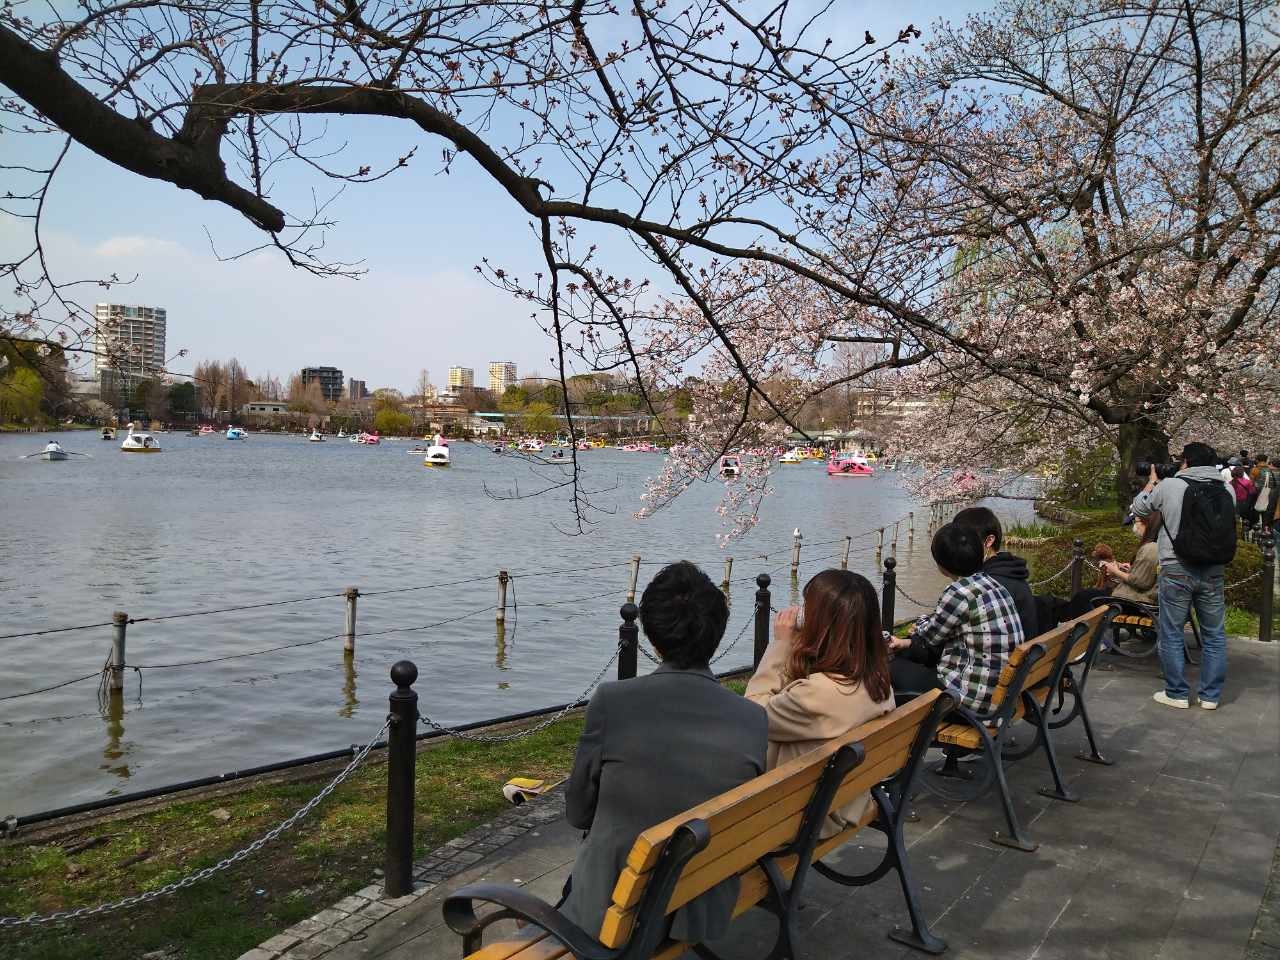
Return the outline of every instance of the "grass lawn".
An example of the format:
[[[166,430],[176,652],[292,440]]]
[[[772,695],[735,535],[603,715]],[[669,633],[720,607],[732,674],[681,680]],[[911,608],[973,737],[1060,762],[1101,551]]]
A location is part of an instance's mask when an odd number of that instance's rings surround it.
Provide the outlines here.
[[[0,931],[0,956],[53,960],[133,960],[155,950],[174,960],[219,960],[234,958],[283,929],[371,883],[383,857],[386,770],[380,754],[375,754],[304,822],[246,860],[183,891],[137,907],[30,931]],[[104,822],[52,842],[24,845],[20,838],[0,849],[0,915],[12,916],[89,906],[154,889],[221,859],[261,835],[312,797],[332,773],[314,781],[259,785],[236,794],[172,804],[129,819]],[[568,774],[582,719],[571,716],[526,739],[494,746],[451,741],[420,751],[417,763],[415,858],[486,821],[507,806],[500,789],[511,776],[522,775],[555,780]]]

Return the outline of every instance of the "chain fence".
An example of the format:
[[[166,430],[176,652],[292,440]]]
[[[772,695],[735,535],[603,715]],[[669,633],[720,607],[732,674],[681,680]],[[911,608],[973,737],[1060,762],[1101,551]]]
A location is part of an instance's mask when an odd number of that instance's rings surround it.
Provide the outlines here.
[[[1074,560],[1066,564],[1063,568],[1048,577],[1038,581],[1031,582],[1028,586],[1035,587],[1040,587],[1055,581],[1071,571]]]
[[[548,728],[561,720],[570,712],[584,703],[599,685],[620,656],[623,644],[619,643],[612,655],[581,694],[558,711],[549,715],[533,726],[503,734],[482,734],[450,727],[439,722],[418,711],[418,720],[429,728],[443,735],[475,743],[486,744],[498,744],[527,738]]]
[[[895,592],[913,604],[925,609],[933,609],[937,604],[937,600],[928,602],[922,601],[910,595],[895,578],[894,584],[895,588]]]
[[[244,860],[293,827],[307,816],[342,784],[367,758],[372,749],[382,740],[390,725],[389,717],[379,731],[358,750],[347,765],[313,797],[286,819],[252,842],[214,864],[198,870],[158,888],[106,903],[47,914],[32,914],[25,916],[0,916],[0,929],[34,926],[63,922],[110,913],[153,901],[190,887]]]

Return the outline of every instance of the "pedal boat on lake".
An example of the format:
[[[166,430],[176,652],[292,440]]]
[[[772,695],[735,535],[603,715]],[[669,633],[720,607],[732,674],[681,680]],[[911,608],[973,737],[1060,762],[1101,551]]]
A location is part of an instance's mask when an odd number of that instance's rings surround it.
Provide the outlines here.
[[[832,458],[827,465],[827,476],[844,477],[856,477],[869,476],[873,475],[873,469],[864,457],[853,455],[845,455]]]
[[[434,468],[444,468],[450,466],[450,455],[449,448],[444,445],[433,445],[428,448],[423,462],[425,467]]]
[[[128,432],[120,448],[122,452],[154,453],[161,452],[161,448],[159,444],[151,434],[135,431],[135,425],[131,422],[128,426]]]

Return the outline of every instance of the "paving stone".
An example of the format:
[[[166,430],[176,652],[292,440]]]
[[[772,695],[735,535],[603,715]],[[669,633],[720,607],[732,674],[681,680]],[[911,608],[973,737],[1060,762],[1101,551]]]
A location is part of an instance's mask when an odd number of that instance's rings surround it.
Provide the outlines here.
[[[355,912],[367,904],[370,898],[363,897],[358,895],[353,895],[347,897],[333,905],[333,909],[340,911],[346,914],[350,914]]]
[[[308,939],[298,944],[281,956],[280,960],[314,960],[328,952],[332,947]]]
[[[341,910],[336,907],[332,907],[321,911],[313,916],[312,919],[320,923],[326,928],[349,915],[351,911]]]
[[[382,897],[384,889],[383,884],[372,884],[357,891],[355,895],[363,898],[367,900],[377,900]]]
[[[371,903],[359,911],[356,915],[364,917],[368,917],[376,920],[386,916],[394,911],[395,908],[389,905],[389,901],[376,901]]]
[[[349,934],[359,933],[375,922],[374,918],[365,916],[360,914],[356,914],[338,922],[336,929],[344,930]]]
[[[464,851],[457,854],[454,859],[457,862],[464,865],[469,865],[477,862],[483,858],[483,853],[476,851]]]
[[[278,955],[276,951],[269,950],[259,947],[250,950],[240,956],[238,960],[274,960]]]
[[[411,893],[400,897],[382,900],[381,904],[393,910],[408,906],[413,903],[417,898],[417,894]]]
[[[332,928],[315,935],[309,942],[316,943],[330,947],[336,946],[350,939],[350,932],[338,926]]]
[[[276,935],[262,943],[261,947],[274,953],[281,953],[289,949],[303,938],[287,932]]]
[[[284,932],[287,934],[292,935],[301,940],[306,938],[326,928],[326,924],[312,917],[300,921]]]

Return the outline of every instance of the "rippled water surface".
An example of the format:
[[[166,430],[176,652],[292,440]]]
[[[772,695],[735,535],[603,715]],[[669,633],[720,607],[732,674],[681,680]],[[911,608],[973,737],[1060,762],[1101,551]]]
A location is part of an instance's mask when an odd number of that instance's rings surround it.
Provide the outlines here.
[[[583,453],[585,480],[600,511],[588,536],[566,536],[573,521],[562,495],[504,500],[545,486],[547,473],[479,446],[456,444],[450,470],[428,471],[403,442],[371,447],[262,435],[240,442],[164,433],[161,455],[127,455],[90,433],[62,434],[63,447],[94,455],[59,463],[17,459],[44,446],[42,435],[0,435],[0,635],[110,621],[114,609],[129,613],[127,660],[144,668],[129,674],[122,708],[99,710],[96,678],[20,699],[0,700],[0,815],[19,814],[345,746],[375,733],[386,711],[389,664],[404,656],[418,663],[420,710],[447,724],[540,707],[577,697],[612,655],[633,553],[642,556],[641,588],[660,563],[684,557],[701,563],[719,583],[726,555],[734,557],[731,620],[725,643],[740,635],[750,617],[755,573],[773,571],[775,607],[790,602],[790,531],[799,526],[805,538],[800,582],[839,559],[840,537],[891,523],[915,507],[891,472],[866,479],[828,479],[819,462],[780,468],[758,528],[745,540],[719,548],[718,484],[702,484],[650,520],[632,519],[645,478],[661,469],[660,456],[604,450]],[[111,626],[1,640],[0,698],[98,672],[110,648]],[[916,596],[932,597],[941,581],[927,558],[927,508],[917,518],[914,544],[901,524],[898,549],[903,586]],[[341,593],[349,584],[360,588],[355,658],[342,656],[344,601],[338,596],[235,612],[167,619],[169,615]],[[514,577],[506,631],[495,626],[496,573],[503,568]],[[856,538],[849,567],[874,576],[876,535]],[[749,662],[749,632],[718,666]],[[316,642],[249,657],[223,658],[306,641]]]

